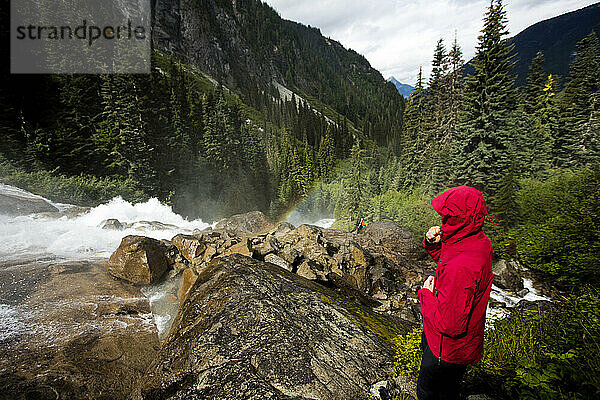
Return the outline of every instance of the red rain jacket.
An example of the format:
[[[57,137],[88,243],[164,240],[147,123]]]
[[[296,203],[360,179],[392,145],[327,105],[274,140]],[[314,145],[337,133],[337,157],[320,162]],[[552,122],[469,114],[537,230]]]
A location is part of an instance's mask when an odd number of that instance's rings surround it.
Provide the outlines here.
[[[459,364],[473,364],[481,359],[483,347],[483,338],[486,310],[492,283],[492,248],[490,239],[481,231],[487,211],[484,197],[478,190],[464,185],[447,190],[431,201],[434,210],[442,217],[442,237],[440,243],[432,244],[425,239],[425,247],[434,260],[438,261],[435,277],[435,285],[434,294],[426,288],[418,291],[423,319],[424,332],[429,346],[434,355],[444,361]]]

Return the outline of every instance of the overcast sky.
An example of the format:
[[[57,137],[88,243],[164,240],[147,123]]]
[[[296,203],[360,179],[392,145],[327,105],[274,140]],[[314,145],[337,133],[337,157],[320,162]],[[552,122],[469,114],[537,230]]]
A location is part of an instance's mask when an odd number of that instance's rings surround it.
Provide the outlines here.
[[[482,18],[489,4],[489,0],[286,0],[266,0],[283,18],[320,28],[323,35],[330,37],[365,56],[374,68],[378,69],[386,79],[393,76],[401,82],[414,85],[420,64],[427,81],[434,49],[438,39],[442,36],[448,49],[454,38],[455,30],[466,61],[474,55],[478,36],[482,26]],[[570,0],[505,0],[510,36],[513,36],[534,23],[593,4],[598,1]]]

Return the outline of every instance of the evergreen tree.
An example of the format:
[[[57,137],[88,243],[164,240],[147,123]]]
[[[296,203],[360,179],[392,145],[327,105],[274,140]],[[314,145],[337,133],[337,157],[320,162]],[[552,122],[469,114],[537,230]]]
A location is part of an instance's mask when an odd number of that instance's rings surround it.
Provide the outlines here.
[[[511,73],[513,62],[511,53],[514,47],[504,38],[508,33],[506,29],[506,14],[501,0],[492,0],[484,19],[484,27],[480,36],[476,55],[473,61],[474,73],[466,79],[461,112],[459,130],[453,151],[455,162],[454,170],[456,183],[467,184],[474,186],[487,193],[494,193],[501,178],[510,164],[510,156],[512,145],[510,126],[511,112],[514,108],[515,96],[513,87],[514,79]]]
[[[546,81],[539,100],[539,104],[535,114],[535,123],[530,140],[533,156],[529,163],[529,169],[532,175],[540,179],[544,178],[547,170],[552,167],[553,152],[555,139],[558,128],[558,108],[556,104],[556,82],[553,75],[549,75]]]
[[[543,96],[547,79],[547,75],[544,70],[544,55],[540,50],[532,60],[529,70],[529,74],[527,77],[521,104],[526,115],[534,116],[539,113],[540,105],[540,100]]]
[[[443,135],[440,131],[444,128],[447,111],[448,91],[447,80],[448,56],[442,39],[438,39],[432,63],[432,72],[429,80],[428,95],[428,100],[430,104],[428,108],[428,114],[431,121],[433,137],[434,140],[438,140]]]
[[[458,120],[459,111],[462,99],[464,85],[463,80],[464,61],[462,57],[462,51],[458,43],[455,32],[455,36],[452,47],[448,55],[449,67],[448,83],[449,89],[447,114],[448,124],[447,136],[443,137],[442,141],[448,144],[452,142],[455,136]]]
[[[321,140],[318,154],[319,176],[323,179],[329,176],[333,173],[335,162],[334,144],[331,125],[328,125],[325,134]]]
[[[352,148],[350,160],[350,174],[345,183],[346,195],[344,208],[352,221],[360,218],[363,210],[365,200],[369,197],[365,190],[363,166],[365,150],[361,148],[361,147],[357,140]]]
[[[553,105],[555,85],[553,76],[547,77],[543,67],[544,59],[542,52],[538,52],[532,61],[523,94],[521,98],[520,107],[517,113],[521,115],[515,121],[518,127],[515,131],[517,136],[518,144],[514,157],[519,160],[521,173],[541,178],[546,170],[550,169],[551,163],[554,130],[556,127],[551,116],[553,113],[550,109]]]
[[[419,173],[422,171],[423,153],[427,144],[425,128],[425,95],[423,86],[422,69],[420,68],[416,86],[414,91],[410,95],[404,114],[402,130],[402,145],[401,152],[402,172],[403,176],[401,177],[402,187],[410,187],[421,178]]]
[[[558,165],[565,167],[578,167],[587,165],[598,157],[598,136],[590,127],[589,122],[593,112],[593,105],[594,97],[600,90],[600,67],[599,40],[594,31],[578,43],[575,54],[575,58],[570,68],[560,105],[561,112],[560,135],[564,138],[557,143],[564,147],[557,150],[559,154],[565,156],[558,159]]]
[[[507,227],[511,227],[516,223],[519,216],[518,206],[516,200],[518,188],[518,183],[516,171],[517,163],[513,161],[509,168],[499,181],[497,193],[493,199],[493,203],[495,207],[495,214],[503,223]]]

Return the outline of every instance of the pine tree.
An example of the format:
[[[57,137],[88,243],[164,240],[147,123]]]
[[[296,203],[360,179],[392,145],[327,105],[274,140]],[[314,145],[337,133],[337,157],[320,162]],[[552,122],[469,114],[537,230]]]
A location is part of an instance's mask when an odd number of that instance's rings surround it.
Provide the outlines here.
[[[556,128],[551,117],[554,113],[549,109],[553,106],[554,90],[554,77],[545,75],[544,66],[544,55],[539,51],[532,61],[524,92],[521,98],[520,109],[516,112],[522,115],[515,121],[520,125],[520,129],[516,129],[518,144],[515,158],[519,160],[519,168],[522,173],[541,178],[551,165],[554,129]]]
[[[429,112],[428,114],[431,121],[433,132],[432,138],[437,141],[443,135],[440,131],[444,128],[444,124],[447,114],[448,91],[447,80],[448,58],[445,47],[443,43],[443,39],[439,39],[436,46],[432,63],[432,72],[429,81],[429,86],[427,92],[430,105],[428,108]]]
[[[591,108],[588,120],[582,124],[578,132],[583,144],[581,151],[581,157],[583,165],[589,166],[598,163],[600,160],[600,91],[591,95]]]
[[[218,173],[227,173],[232,167],[232,161],[234,157],[232,145],[232,140],[234,137],[234,130],[229,113],[229,109],[226,103],[223,92],[220,91],[217,99],[214,108],[205,107],[206,112],[204,125],[205,129],[203,140],[204,154],[208,161],[211,163]]]
[[[530,65],[523,96],[521,104],[524,112],[530,116],[534,116],[539,112],[540,104],[540,99],[543,95],[543,94],[547,79],[547,75],[544,70],[544,64],[545,60],[543,54],[540,50],[533,59]]]
[[[348,216],[353,220],[361,217],[362,207],[364,206],[364,202],[368,196],[365,190],[364,183],[364,176],[363,167],[365,150],[361,148],[361,147],[357,140],[351,150],[350,165],[350,175],[345,183],[346,195],[344,208],[347,212]]]
[[[559,166],[572,167],[584,166],[598,158],[598,138],[592,130],[588,129],[590,120],[593,110],[593,103],[594,95],[600,91],[600,67],[599,40],[593,31],[577,44],[574,60],[570,68],[560,105],[561,115],[560,134],[563,138],[558,144],[565,148],[556,150],[566,158],[559,158]]]
[[[553,75],[549,75],[544,86],[540,101],[540,106],[536,115],[536,122],[533,140],[534,157],[531,161],[531,171],[534,176],[540,179],[545,178],[545,172],[553,166],[553,157],[555,145],[555,138],[558,131],[558,120],[559,114],[556,102],[556,82]]]
[[[329,176],[333,173],[335,165],[335,153],[334,144],[331,125],[328,124],[325,134],[322,138],[320,143],[318,155],[319,171],[319,177],[323,179]]]
[[[495,214],[506,227],[511,227],[516,223],[519,216],[518,205],[516,201],[516,195],[519,188],[516,171],[517,163],[513,161],[511,165],[499,182],[497,193],[493,199]]]
[[[401,160],[403,173],[402,182],[403,187],[410,187],[421,178],[420,174],[422,170],[423,154],[426,145],[425,114],[425,95],[423,86],[422,69],[420,68],[416,86],[414,91],[410,95],[404,114],[402,130],[401,153]]]
[[[456,132],[458,120],[458,116],[463,94],[464,84],[463,79],[464,61],[462,57],[462,51],[458,43],[456,32],[452,47],[448,55],[449,67],[448,83],[449,87],[448,107],[447,111],[448,119],[448,135],[441,140],[450,144],[453,140]]]
[[[512,45],[504,38],[508,33],[506,29],[506,14],[501,0],[492,0],[484,19],[484,27],[480,36],[476,55],[473,61],[474,73],[467,78],[463,98],[459,129],[453,152],[455,161],[454,171],[456,183],[467,184],[478,188],[487,193],[494,193],[501,178],[510,164],[511,148],[511,112],[514,108],[515,96],[513,87],[514,81],[511,71],[513,66]]]
[[[103,161],[108,174],[122,175],[126,174],[127,169],[127,165],[123,151],[123,147],[121,135],[121,128],[124,123],[124,116],[118,100],[119,95],[116,80],[120,77],[117,75],[101,75],[102,81],[100,91],[103,107],[102,118],[93,137],[94,145],[96,149],[104,160]]]

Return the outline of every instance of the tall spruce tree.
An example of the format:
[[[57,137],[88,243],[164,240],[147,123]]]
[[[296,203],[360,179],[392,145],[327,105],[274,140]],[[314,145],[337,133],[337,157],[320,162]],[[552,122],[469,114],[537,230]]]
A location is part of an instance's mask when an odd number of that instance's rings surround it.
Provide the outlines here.
[[[554,142],[558,128],[558,120],[559,114],[556,99],[557,84],[553,75],[549,75],[544,86],[543,92],[540,99],[540,105],[536,115],[534,135],[532,141],[534,150],[534,157],[531,161],[531,165],[530,169],[534,177],[541,179],[545,177],[546,173],[553,165],[553,156]]]
[[[423,84],[422,69],[420,68],[416,86],[408,100],[403,120],[402,133],[401,163],[402,167],[401,186],[405,188],[412,187],[414,183],[421,179],[420,173],[422,170],[423,154],[427,142],[425,135],[425,119],[426,107],[425,94]]]
[[[321,179],[323,179],[331,175],[333,172],[335,164],[335,155],[334,142],[332,133],[332,129],[331,125],[328,125],[325,134],[321,139],[318,154],[319,175]]]
[[[455,33],[455,37],[450,51],[448,55],[449,67],[448,84],[449,88],[448,107],[447,111],[448,119],[448,135],[441,140],[450,144],[453,140],[456,132],[459,117],[459,113],[464,87],[463,70],[464,72],[464,60],[462,55],[462,51],[458,43],[456,31]]]
[[[544,57],[542,52],[538,52],[531,63],[523,92],[521,97],[520,106],[516,112],[521,114],[517,121],[520,127],[516,132],[519,143],[515,156],[519,161],[519,168],[521,172],[541,179],[551,165],[553,138],[553,131],[556,127],[550,108],[553,104],[554,92],[554,78],[546,74],[544,70]]]
[[[447,71],[449,66],[448,59],[448,55],[442,39],[440,38],[437,43],[432,63],[432,72],[429,81],[429,86],[427,92],[429,105],[428,112],[429,127],[431,131],[431,138],[437,142],[440,138],[444,136],[443,130],[446,128],[448,99]]]
[[[368,194],[365,189],[364,174],[364,158],[366,151],[362,149],[358,141],[356,141],[352,148],[350,161],[351,163],[350,170],[350,174],[345,183],[346,194],[344,208],[352,221],[360,217],[363,210],[365,200],[368,198]]]
[[[505,37],[508,33],[506,29],[507,20],[502,0],[492,0],[484,19],[484,27],[479,38],[476,55],[473,61],[474,73],[467,78],[463,98],[459,129],[454,148],[454,180],[458,183],[472,185],[487,193],[494,193],[501,178],[505,173],[510,163],[512,147],[511,128],[511,112],[515,105],[514,79],[511,73],[513,65],[513,47]]]
[[[530,65],[522,100],[522,107],[524,112],[528,115],[533,116],[538,113],[540,106],[540,99],[543,95],[547,79],[547,74],[545,73],[544,66],[545,59],[543,54],[540,50],[533,59]]]
[[[517,192],[519,188],[517,175],[516,171],[517,167],[517,163],[513,161],[508,169],[500,179],[497,192],[493,200],[495,207],[495,214],[500,220],[503,226],[508,228],[513,226],[516,223],[519,216],[519,212],[518,205],[516,200],[517,196]]]
[[[600,91],[600,65],[599,42],[597,35],[593,31],[577,44],[574,61],[571,65],[562,97],[560,102],[561,118],[559,138],[555,144],[560,147],[556,148],[558,165],[564,167],[579,167],[584,166],[598,159],[598,132],[591,129],[589,123],[593,113],[595,95]]]

